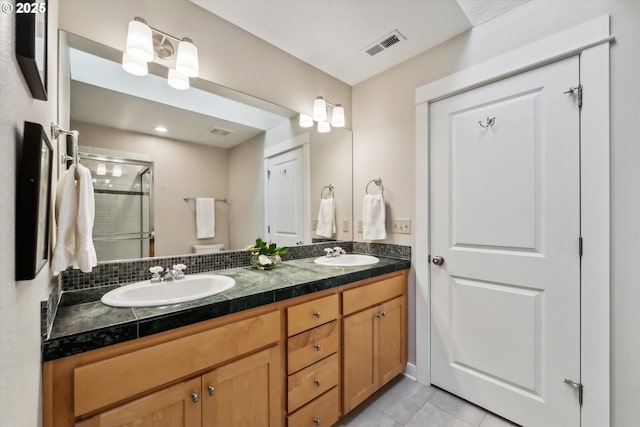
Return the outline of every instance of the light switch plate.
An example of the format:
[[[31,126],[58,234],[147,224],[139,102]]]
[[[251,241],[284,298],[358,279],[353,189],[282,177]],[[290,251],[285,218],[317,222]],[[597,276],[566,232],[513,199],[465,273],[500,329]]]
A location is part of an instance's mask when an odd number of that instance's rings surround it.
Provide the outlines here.
[[[342,231],[345,232],[349,232],[350,227],[350,223],[349,219],[345,219],[343,220],[343,224]]]
[[[409,218],[400,218],[396,219],[392,219],[392,231],[393,233],[404,234],[410,234],[411,232],[411,219]]]
[[[312,220],[312,230],[317,230],[318,221],[319,220],[316,219]]]
[[[363,233],[363,222],[361,219],[357,221],[357,232],[359,233]]]

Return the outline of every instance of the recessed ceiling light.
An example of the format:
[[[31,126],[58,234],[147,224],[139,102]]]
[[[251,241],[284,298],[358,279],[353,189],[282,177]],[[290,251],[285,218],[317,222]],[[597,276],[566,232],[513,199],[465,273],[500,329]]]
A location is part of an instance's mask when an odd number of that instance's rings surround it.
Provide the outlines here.
[[[162,126],[157,126],[153,129],[158,132],[165,133],[168,131],[167,128],[166,128]]]

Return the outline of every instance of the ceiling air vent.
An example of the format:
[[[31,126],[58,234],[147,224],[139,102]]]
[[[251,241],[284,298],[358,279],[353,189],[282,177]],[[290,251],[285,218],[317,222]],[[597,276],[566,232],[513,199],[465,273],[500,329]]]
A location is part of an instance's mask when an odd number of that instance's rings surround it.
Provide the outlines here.
[[[230,130],[222,128],[216,127],[212,127],[209,132],[216,135],[222,136],[226,136],[234,132],[232,131],[234,130]]]
[[[397,29],[384,36],[376,42],[366,47],[366,48],[362,50],[371,56],[373,56],[377,54],[406,39]]]

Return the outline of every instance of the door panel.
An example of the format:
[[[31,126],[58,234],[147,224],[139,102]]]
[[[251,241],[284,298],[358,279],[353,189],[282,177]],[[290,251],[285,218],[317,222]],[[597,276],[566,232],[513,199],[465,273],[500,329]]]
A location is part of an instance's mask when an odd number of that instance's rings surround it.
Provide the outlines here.
[[[579,61],[573,57],[436,102],[430,108],[431,237],[432,255],[445,258],[442,266],[431,265],[432,355],[432,383],[527,427],[578,426],[580,412],[575,390],[563,383],[564,377],[580,381],[580,356],[579,352],[580,262],[577,245],[580,234],[579,188],[579,112],[574,95],[562,93],[579,82]],[[493,125],[486,124],[489,117],[496,117]]]
[[[406,343],[405,339],[406,335],[404,312],[404,297],[398,297],[381,305],[379,309],[383,316],[378,319],[379,337],[378,341],[379,345],[378,353],[379,357],[380,385],[385,384],[404,371],[406,360]]]

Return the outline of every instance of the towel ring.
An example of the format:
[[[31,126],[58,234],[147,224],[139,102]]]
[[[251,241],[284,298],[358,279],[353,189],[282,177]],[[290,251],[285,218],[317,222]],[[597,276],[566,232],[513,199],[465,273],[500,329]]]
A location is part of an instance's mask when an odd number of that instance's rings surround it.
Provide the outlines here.
[[[334,198],[334,188],[333,184],[329,184],[329,185],[323,187],[321,191],[321,199],[324,198],[324,190],[327,189],[329,190],[331,198]]]
[[[378,178],[373,179],[367,183],[366,187],[365,188],[365,194],[369,194],[368,191],[369,186],[371,183],[375,183],[376,186],[380,189],[381,195],[384,195],[384,186],[383,186],[381,178],[377,177]]]

